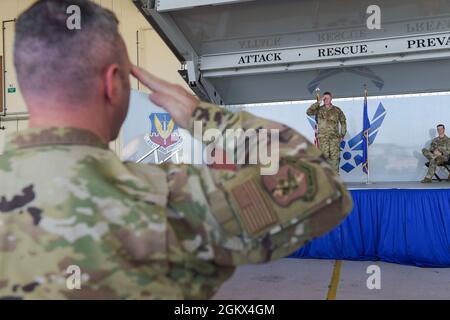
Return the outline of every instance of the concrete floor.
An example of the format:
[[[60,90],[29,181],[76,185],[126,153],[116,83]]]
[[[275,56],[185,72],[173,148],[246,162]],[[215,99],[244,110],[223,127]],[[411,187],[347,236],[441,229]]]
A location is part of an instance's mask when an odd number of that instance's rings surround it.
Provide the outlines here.
[[[262,265],[256,265],[239,267],[231,279],[225,283],[213,299],[230,300],[259,300],[263,299],[276,300],[280,299],[291,300],[323,300],[327,298],[341,300],[365,299],[369,300],[386,299],[413,299],[450,299],[450,269],[436,269],[412,267],[380,262],[367,262],[341,261],[340,268],[336,267],[336,262],[332,260],[283,259],[278,261]],[[371,275],[366,272],[369,265],[377,265],[380,269],[380,289],[368,289],[367,280]]]

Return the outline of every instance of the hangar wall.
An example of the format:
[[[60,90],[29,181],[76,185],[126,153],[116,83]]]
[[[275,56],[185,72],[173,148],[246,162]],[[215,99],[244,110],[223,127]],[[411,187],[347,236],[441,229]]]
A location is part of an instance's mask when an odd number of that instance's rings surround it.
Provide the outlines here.
[[[134,6],[131,0],[92,0],[95,2],[113,11],[120,21],[120,31],[125,40],[131,61],[143,67],[151,71],[156,75],[165,79],[182,85],[188,88],[184,81],[178,73],[180,64],[149,24]],[[6,92],[5,99],[7,110],[6,117],[1,117],[1,126],[5,126],[5,130],[0,130],[0,154],[2,153],[5,134],[22,130],[28,126],[26,107],[17,84],[13,65],[12,54],[14,31],[14,23],[5,23],[5,78]],[[0,0],[0,22],[14,19],[24,10],[35,1],[33,0]],[[122,150],[121,137],[116,141],[112,142],[110,146],[120,157]],[[144,90],[136,81],[132,78],[132,88]],[[3,51],[2,39],[0,39],[0,56]],[[10,87],[11,92],[7,92]]]
[[[436,125],[443,123],[448,129],[450,116],[450,92],[380,96],[371,96],[368,100],[368,114],[370,125],[369,141],[370,145],[368,154],[371,182],[399,182],[420,181],[426,175],[425,158],[422,154],[422,149],[430,147],[432,139],[437,136]],[[362,172],[363,115],[364,101],[362,97],[333,99],[333,103],[341,108],[347,118],[347,133],[341,146],[340,175],[343,181],[353,183],[366,183],[367,176]],[[314,141],[314,117],[307,117],[306,110],[315,101],[300,101],[289,103],[253,105],[242,109],[261,117],[271,119],[287,125],[298,131],[312,142]],[[441,167],[437,172],[445,180],[449,174]]]

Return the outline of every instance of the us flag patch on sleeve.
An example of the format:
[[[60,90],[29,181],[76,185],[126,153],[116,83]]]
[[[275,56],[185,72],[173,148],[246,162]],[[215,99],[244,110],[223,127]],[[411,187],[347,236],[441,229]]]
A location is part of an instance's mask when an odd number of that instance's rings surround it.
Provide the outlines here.
[[[253,235],[277,223],[278,219],[270,205],[263,195],[261,190],[256,182],[252,179],[251,179],[233,188],[231,191],[240,212],[240,216],[245,228],[248,233]]]

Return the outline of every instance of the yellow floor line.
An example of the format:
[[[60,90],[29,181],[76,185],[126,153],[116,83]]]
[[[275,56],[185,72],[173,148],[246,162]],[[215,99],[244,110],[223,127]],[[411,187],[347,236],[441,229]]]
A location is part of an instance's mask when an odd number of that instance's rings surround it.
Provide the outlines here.
[[[337,291],[338,287],[342,262],[341,260],[336,260],[333,271],[331,282],[329,286],[329,290],[327,296],[327,300],[335,300],[336,298]]]

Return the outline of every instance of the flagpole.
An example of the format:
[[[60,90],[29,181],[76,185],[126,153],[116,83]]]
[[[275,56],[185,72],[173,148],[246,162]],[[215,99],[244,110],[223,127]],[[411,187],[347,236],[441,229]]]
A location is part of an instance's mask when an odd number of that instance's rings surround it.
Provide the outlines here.
[[[318,118],[316,114],[315,119],[315,130],[314,128],[315,134],[315,140],[314,142],[316,147],[320,148],[318,137]],[[320,99],[321,101],[320,92],[320,88],[318,87],[315,89],[317,104],[318,102],[320,106]]]
[[[367,159],[367,163],[369,164],[369,143],[370,131],[370,127],[369,127],[367,132],[366,145]],[[368,165],[367,166],[367,178],[366,183],[367,185],[371,184],[370,179],[370,165]],[[364,83],[364,97],[366,104],[367,102],[368,92],[366,83],[365,85]],[[367,107],[368,109],[368,105],[367,103]]]

